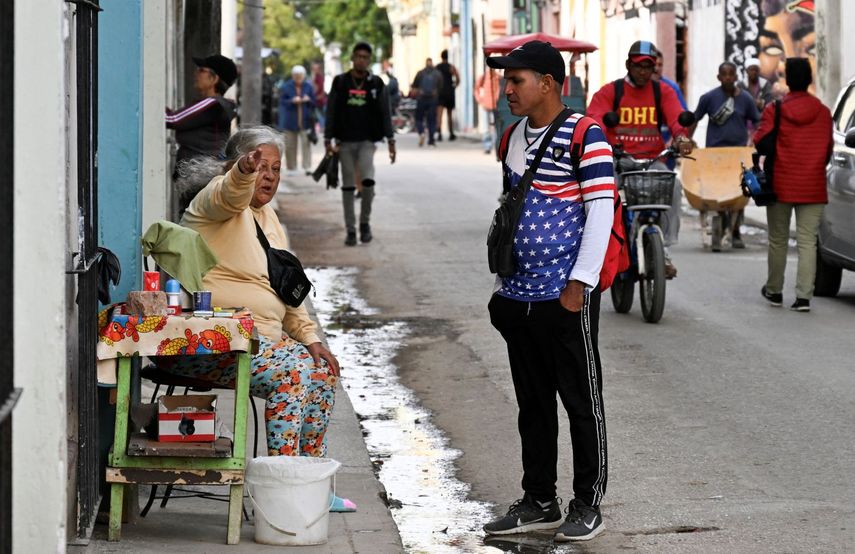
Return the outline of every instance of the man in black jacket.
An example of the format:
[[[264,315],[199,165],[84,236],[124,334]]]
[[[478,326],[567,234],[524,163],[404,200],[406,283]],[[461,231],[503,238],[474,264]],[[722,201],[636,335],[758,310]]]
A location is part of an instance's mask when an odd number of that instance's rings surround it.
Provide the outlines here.
[[[385,85],[379,77],[371,74],[368,69],[371,61],[372,49],[368,43],[360,42],[355,45],[352,51],[352,69],[334,78],[328,98],[324,136],[324,141],[327,152],[337,152],[340,160],[344,216],[347,234],[344,245],[355,246],[357,242],[356,235],[355,195],[356,186],[355,177],[357,170],[362,182],[360,221],[359,229],[361,242],[367,243],[372,240],[370,218],[375,186],[373,157],[376,150],[376,143],[386,137],[391,164],[395,162],[396,156],[394,133],[391,122],[389,99]]]

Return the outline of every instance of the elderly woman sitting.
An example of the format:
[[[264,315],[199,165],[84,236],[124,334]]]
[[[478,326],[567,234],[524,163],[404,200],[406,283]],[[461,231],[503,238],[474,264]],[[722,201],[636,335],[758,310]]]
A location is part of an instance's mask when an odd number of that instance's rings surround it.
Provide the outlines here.
[[[333,407],[339,368],[337,360],[319,340],[316,326],[303,306],[295,308],[286,305],[270,287],[266,254],[257,236],[256,221],[273,248],[288,248],[287,238],[270,203],[279,185],[282,147],[280,135],[266,126],[243,129],[232,136],[225,149],[228,161],[224,164],[211,158],[191,161],[179,169],[184,184],[202,181],[208,183],[193,197],[180,223],[199,232],[219,259],[219,263],[204,277],[204,284],[212,293],[212,301],[219,306],[245,306],[251,310],[260,338],[260,352],[252,358],[251,394],[266,401],[265,417],[269,455],[299,455],[320,457],[326,454],[325,436]],[[157,363],[166,372],[233,387],[236,371],[234,360],[209,357],[160,358]],[[208,181],[212,173],[220,173]]]

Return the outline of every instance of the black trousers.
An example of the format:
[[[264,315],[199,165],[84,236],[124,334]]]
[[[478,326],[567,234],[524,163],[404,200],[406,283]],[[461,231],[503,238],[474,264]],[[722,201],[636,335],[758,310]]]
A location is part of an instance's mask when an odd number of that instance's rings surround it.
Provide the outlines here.
[[[495,294],[489,302],[490,321],[506,340],[512,376],[519,408],[518,427],[521,439],[523,472],[522,488],[530,496],[542,502],[556,497],[558,442],[557,392],[569,416],[574,472],[573,486],[575,497],[592,506],[599,506],[606,489],[607,479],[607,456],[606,433],[602,394],[601,366],[597,343],[600,296],[599,288],[586,295],[582,310],[576,314],[565,310],[558,301],[528,302],[511,300]]]

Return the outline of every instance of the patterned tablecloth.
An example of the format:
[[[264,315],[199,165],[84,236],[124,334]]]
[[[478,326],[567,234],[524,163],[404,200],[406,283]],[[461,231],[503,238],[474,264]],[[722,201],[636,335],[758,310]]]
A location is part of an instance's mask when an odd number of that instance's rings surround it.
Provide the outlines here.
[[[106,384],[115,384],[115,362],[109,362],[119,357],[142,356],[203,355],[239,351],[251,351],[253,321],[251,317],[232,318],[220,317],[194,317],[190,315],[149,316],[141,317],[121,314],[117,304],[99,313],[97,354],[99,383]]]

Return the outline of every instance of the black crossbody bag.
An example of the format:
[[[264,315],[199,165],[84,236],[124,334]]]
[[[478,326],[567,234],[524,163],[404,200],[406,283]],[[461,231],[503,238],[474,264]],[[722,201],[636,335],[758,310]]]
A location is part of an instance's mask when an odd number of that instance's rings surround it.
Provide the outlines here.
[[[268,274],[271,287],[278,296],[288,305],[294,307],[300,306],[312,287],[312,283],[308,279],[298,258],[288,251],[271,247],[258,222],[254,219],[257,232],[257,237],[266,252],[268,264]]]
[[[534,178],[535,173],[552,139],[559,128],[574,111],[565,108],[552,122],[543,137],[541,143],[531,164],[524,173],[518,185],[510,189],[495,212],[487,237],[488,262],[490,271],[504,278],[513,276],[517,270],[513,252],[513,241],[525,200]]]

